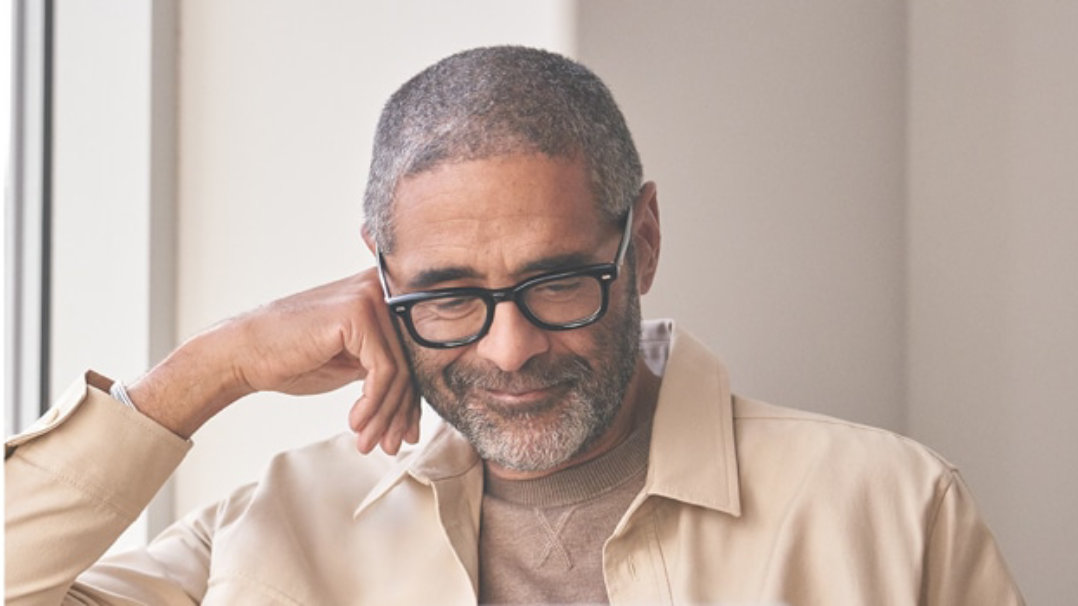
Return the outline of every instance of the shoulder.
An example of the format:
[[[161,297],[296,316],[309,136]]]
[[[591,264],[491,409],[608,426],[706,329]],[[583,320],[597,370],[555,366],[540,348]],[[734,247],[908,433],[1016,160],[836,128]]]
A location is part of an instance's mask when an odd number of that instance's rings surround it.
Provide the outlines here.
[[[912,497],[922,503],[935,501],[957,479],[957,470],[951,463],[929,448],[909,438],[888,430],[872,427],[819,414],[781,407],[750,399],[734,397],[734,417],[737,447],[743,480],[751,481],[766,477],[784,484],[795,483],[811,478],[813,486],[833,494],[872,492],[877,495]]]
[[[255,553],[270,545],[283,549],[287,547],[276,543],[284,539],[295,540],[287,529],[301,529],[312,537],[329,535],[350,523],[354,511],[367,495],[385,478],[406,466],[413,456],[411,452],[392,457],[378,451],[364,456],[355,449],[353,434],[344,433],[294,449],[283,451],[274,456],[256,481],[238,488],[223,499],[202,510],[189,513],[186,518],[188,524],[203,528],[201,532],[214,537],[214,549]],[[301,536],[304,542],[312,539]]]
[[[304,495],[305,499],[316,498],[342,500],[356,504],[386,475],[406,464],[413,455],[413,450],[404,450],[398,456],[389,456],[378,450],[366,455],[359,453],[355,448],[353,435],[347,432],[302,447],[281,452],[272,458],[258,483],[260,490]]]
[[[910,458],[920,460],[922,464],[941,470],[953,470],[954,466],[936,452],[912,439],[892,431],[816,413],[783,407],[747,398],[734,396],[734,421],[739,431],[738,442],[746,441],[750,445],[760,442],[771,448],[781,448],[785,450],[804,450],[808,453],[822,451],[849,454],[879,455],[904,459]]]

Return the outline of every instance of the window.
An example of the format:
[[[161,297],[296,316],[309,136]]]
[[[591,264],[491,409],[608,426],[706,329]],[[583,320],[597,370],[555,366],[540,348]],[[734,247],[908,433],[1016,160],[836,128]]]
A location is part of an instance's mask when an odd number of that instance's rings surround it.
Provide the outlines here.
[[[5,149],[10,155],[6,167],[4,242],[4,319],[3,386],[6,424],[9,432],[19,431],[39,416],[49,393],[49,320],[51,187],[52,13],[52,2],[17,0],[4,15],[3,31],[11,33],[5,44],[5,84],[10,87],[5,99],[9,146]]]

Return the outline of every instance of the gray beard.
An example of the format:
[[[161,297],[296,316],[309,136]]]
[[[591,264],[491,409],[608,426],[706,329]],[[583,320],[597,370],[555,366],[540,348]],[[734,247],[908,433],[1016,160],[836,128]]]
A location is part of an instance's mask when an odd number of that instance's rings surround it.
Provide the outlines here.
[[[440,373],[445,388],[434,384],[434,373],[424,372],[411,342],[408,349],[421,393],[438,413],[470,442],[482,458],[505,468],[518,471],[540,471],[554,468],[589,448],[611,425],[622,405],[639,356],[640,324],[639,296],[631,291],[620,314],[610,314],[596,326],[595,354],[589,358],[582,356],[542,356],[531,359],[519,371],[509,373],[491,367],[479,368],[450,363]],[[487,390],[519,392],[550,387],[552,395],[542,401],[509,410],[481,396]]]

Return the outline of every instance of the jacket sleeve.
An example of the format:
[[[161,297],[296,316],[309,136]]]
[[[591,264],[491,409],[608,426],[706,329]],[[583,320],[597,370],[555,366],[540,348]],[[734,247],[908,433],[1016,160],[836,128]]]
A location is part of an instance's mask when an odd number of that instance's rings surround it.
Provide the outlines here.
[[[1024,605],[1024,601],[1010,573],[992,534],[978,512],[968,488],[955,470],[947,476],[929,531],[926,547],[921,602],[927,606],[976,605]]]
[[[111,382],[90,372],[71,386],[49,411],[26,431],[7,440],[5,451],[5,563],[7,604],[57,604],[77,596],[90,603],[126,603],[138,597],[98,591],[74,584],[78,576],[94,564],[148,503],[185,455],[191,444],[104,393]],[[184,581],[171,579],[145,549],[132,561],[147,589],[174,594],[182,589]],[[143,603],[176,603],[176,599],[149,600]],[[108,566],[90,576],[108,575]]]
[[[215,505],[185,517],[165,530],[146,547],[107,556],[79,576],[66,596],[78,604],[151,604],[165,606],[198,604],[203,600],[208,588],[213,535],[225,517],[245,508],[256,486],[252,483],[237,490],[228,498]]]

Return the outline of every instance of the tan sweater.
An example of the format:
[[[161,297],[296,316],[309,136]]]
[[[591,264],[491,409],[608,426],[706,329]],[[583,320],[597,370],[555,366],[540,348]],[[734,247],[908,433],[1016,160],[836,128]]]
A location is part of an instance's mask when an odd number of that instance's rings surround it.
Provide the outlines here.
[[[486,473],[480,528],[479,600],[483,603],[579,604],[608,602],[603,579],[602,547],[635,496],[643,488],[647,464],[650,425],[639,429],[621,444],[598,458],[540,479],[515,481],[499,479]]]

